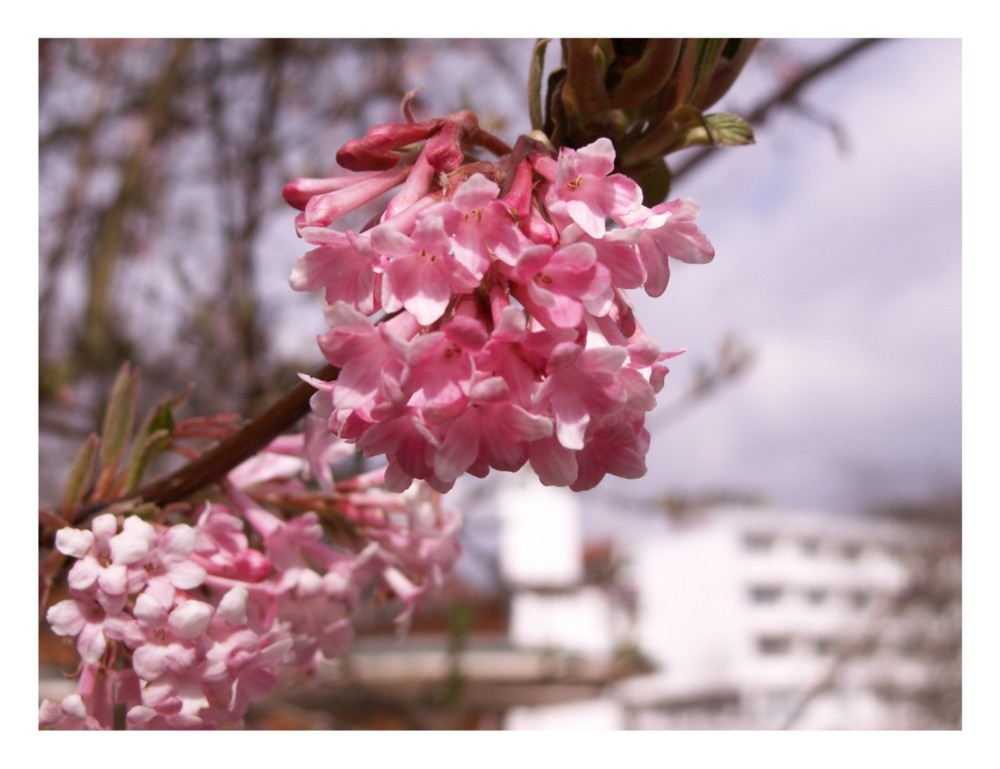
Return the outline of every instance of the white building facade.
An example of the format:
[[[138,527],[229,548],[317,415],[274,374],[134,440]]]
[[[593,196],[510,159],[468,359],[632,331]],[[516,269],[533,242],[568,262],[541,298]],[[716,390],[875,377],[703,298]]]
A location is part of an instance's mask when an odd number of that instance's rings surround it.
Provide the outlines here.
[[[877,729],[935,727],[932,718],[923,723],[919,705],[940,696],[960,696],[960,663],[954,663],[955,643],[960,648],[960,580],[956,533],[947,528],[816,513],[719,507],[702,512],[696,519],[677,524],[670,533],[637,545],[631,557],[634,581],[639,589],[639,647],[660,666],[659,674],[621,684],[618,694],[628,712],[627,722],[634,728],[730,728]],[[917,583],[947,587],[933,601],[911,593]]]
[[[511,642],[515,647],[564,650],[604,664],[629,645],[657,667],[657,673],[607,685],[600,701],[519,710],[508,715],[507,728],[579,728],[580,713],[586,710],[587,727],[654,729],[880,729],[955,728],[961,712],[960,527],[862,516],[738,506],[709,507],[676,519],[667,530],[623,547],[627,581],[637,596],[637,606],[627,619],[605,590],[581,583],[582,544],[577,503],[565,490],[542,488],[528,478],[509,485],[501,496],[502,568],[511,593]]]

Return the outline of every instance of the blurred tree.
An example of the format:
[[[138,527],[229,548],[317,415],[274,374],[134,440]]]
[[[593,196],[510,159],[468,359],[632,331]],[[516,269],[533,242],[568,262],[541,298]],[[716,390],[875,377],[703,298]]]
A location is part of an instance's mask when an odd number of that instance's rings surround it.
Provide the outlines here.
[[[41,464],[40,493],[44,504],[63,477],[77,445],[100,422],[103,396],[123,359],[146,372],[143,407],[198,381],[189,404],[191,413],[256,412],[316,365],[309,333],[298,348],[277,342],[289,304],[301,298],[286,290],[274,301],[273,275],[287,275],[295,254],[273,250],[274,232],[290,233],[290,215],[279,193],[284,183],[300,175],[324,175],[332,171],[334,149],[373,123],[396,119],[405,88],[417,78],[438,78],[442,53],[432,40],[42,40],[39,47],[40,260],[39,319],[40,447],[47,460]],[[452,50],[475,59],[474,66],[447,74],[453,81],[427,101],[444,113],[465,107],[480,109],[488,121],[504,120],[483,93],[509,105],[523,89],[523,72],[508,63],[527,60],[528,41],[452,41]],[[440,107],[434,100],[446,95],[454,100]]]

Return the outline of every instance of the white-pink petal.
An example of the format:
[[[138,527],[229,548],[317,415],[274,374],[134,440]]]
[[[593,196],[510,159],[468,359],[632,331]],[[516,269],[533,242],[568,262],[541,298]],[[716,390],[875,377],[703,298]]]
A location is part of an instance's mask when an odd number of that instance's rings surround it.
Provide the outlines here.
[[[585,200],[572,199],[566,202],[566,210],[571,219],[584,230],[587,234],[596,239],[603,238],[606,232],[606,221],[604,216],[597,216]]]
[[[68,528],[63,528],[56,532],[55,542],[57,550],[65,555],[76,558],[82,558],[92,547],[94,540],[94,535],[92,531]]]
[[[169,606],[164,604],[156,597],[152,595],[148,592],[144,592],[137,597],[133,614],[140,625],[144,627],[155,627],[161,625],[165,620]]]
[[[390,258],[401,258],[415,253],[418,249],[414,241],[408,236],[397,230],[394,226],[383,224],[372,229],[369,234],[371,243],[378,252]]]
[[[547,417],[529,412],[514,404],[510,411],[505,415],[510,427],[520,435],[525,441],[533,441],[551,436],[553,432],[553,421]]]
[[[571,157],[576,173],[603,177],[611,173],[614,167],[614,160],[616,155],[612,141],[605,137],[601,137],[590,144],[578,149],[574,152],[568,148],[561,149],[560,160]]]
[[[112,560],[115,564],[131,565],[145,558],[149,551],[150,543],[147,539],[126,531],[113,537],[110,542],[110,548]]]
[[[196,532],[189,524],[178,524],[171,527],[159,542],[158,547],[161,557],[167,556],[166,560],[182,560],[188,558],[193,551],[196,543]]]
[[[168,625],[175,635],[186,640],[191,640],[203,634],[211,621],[213,613],[212,607],[206,603],[194,600],[189,600],[181,604],[169,614]]]
[[[127,593],[127,569],[125,565],[119,564],[114,564],[102,570],[97,579],[99,588],[105,593],[114,596],[119,596]]]
[[[155,527],[146,521],[137,516],[128,516],[123,523],[123,532],[128,534],[133,537],[143,540],[150,548],[155,544],[157,533]]]
[[[95,664],[99,661],[107,646],[107,642],[103,632],[103,627],[99,624],[85,624],[77,638],[77,650],[84,661],[91,664]]]
[[[508,399],[510,396],[510,388],[506,381],[500,376],[492,376],[475,383],[470,390],[470,399],[475,402],[482,403],[495,402]]]
[[[499,196],[499,186],[481,174],[474,174],[457,190],[452,199],[452,203],[458,208],[464,211],[469,211],[486,205]]]
[[[220,601],[216,613],[228,624],[232,626],[244,626],[247,621],[247,605],[249,594],[246,588],[238,586],[229,590]]]
[[[153,644],[145,644],[133,652],[132,663],[133,670],[142,679],[146,681],[154,681],[162,676],[167,671],[167,660],[166,647]]]
[[[92,523],[92,529],[97,539],[106,541],[112,537],[117,531],[117,519],[113,514],[107,513],[96,517]]]
[[[171,565],[167,576],[170,584],[179,589],[184,590],[189,590],[199,586],[204,582],[207,574],[204,568],[192,561],[185,561]]]
[[[590,416],[586,409],[581,402],[575,399],[568,398],[559,403],[559,408],[555,415],[556,419],[556,434],[559,441],[565,448],[575,450],[583,449],[586,429],[590,421]]]
[[[58,602],[50,607],[46,614],[46,618],[55,633],[61,636],[75,636],[81,631],[85,623],[83,616],[76,601],[69,599]]]
[[[60,707],[65,714],[71,717],[85,719],[88,715],[86,707],[82,697],[78,694],[74,693],[64,698],[61,703]]]
[[[70,588],[81,591],[89,589],[97,580],[102,570],[102,568],[96,558],[91,557],[78,561],[71,569],[68,575],[67,581]]]

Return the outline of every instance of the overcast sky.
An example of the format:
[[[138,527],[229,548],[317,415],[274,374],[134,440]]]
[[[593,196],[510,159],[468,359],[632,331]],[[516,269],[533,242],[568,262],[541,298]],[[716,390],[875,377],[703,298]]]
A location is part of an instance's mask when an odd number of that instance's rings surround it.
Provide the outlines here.
[[[671,195],[690,195],[702,204],[702,226],[716,247],[716,260],[708,266],[676,265],[667,294],[655,300],[637,296],[637,315],[663,348],[685,347],[690,351],[674,361],[661,400],[666,403],[685,390],[697,361],[710,359],[727,335],[736,335],[755,353],[755,365],[732,385],[676,418],[649,420],[655,426],[646,479],[626,486],[616,480],[608,490],[633,496],[668,491],[743,490],[763,493],[780,505],[850,510],[873,493],[920,492],[961,478],[961,42],[903,39],[879,45],[807,91],[804,104],[839,125],[848,147],[841,149],[831,131],[795,112],[778,115],[759,131],[756,146],[720,151],[715,159],[678,184]],[[744,110],[754,103],[761,82],[751,74],[725,101]],[[794,43],[812,56],[838,42]]]

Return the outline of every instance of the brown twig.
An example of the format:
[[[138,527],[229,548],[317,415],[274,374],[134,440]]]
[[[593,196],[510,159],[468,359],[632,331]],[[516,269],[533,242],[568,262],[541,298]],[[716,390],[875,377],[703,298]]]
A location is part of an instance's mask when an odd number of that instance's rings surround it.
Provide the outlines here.
[[[179,501],[220,480],[232,469],[264,448],[275,438],[308,413],[310,398],[316,391],[312,385],[302,382],[289,390],[262,414],[197,459],[183,466],[176,471],[141,488],[127,498],[162,506],[169,503]],[[77,520],[94,515],[120,500],[107,500],[83,509],[77,514]],[[340,370],[330,364],[313,374],[316,379],[335,380]]]

